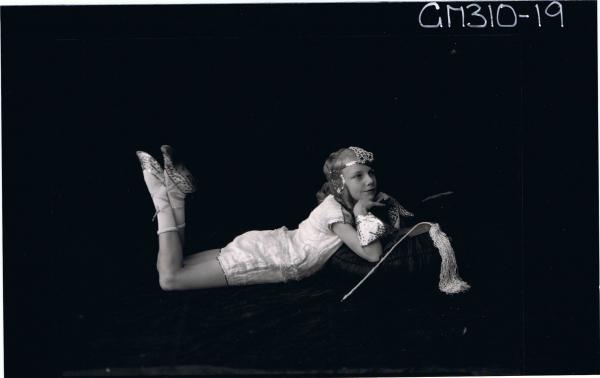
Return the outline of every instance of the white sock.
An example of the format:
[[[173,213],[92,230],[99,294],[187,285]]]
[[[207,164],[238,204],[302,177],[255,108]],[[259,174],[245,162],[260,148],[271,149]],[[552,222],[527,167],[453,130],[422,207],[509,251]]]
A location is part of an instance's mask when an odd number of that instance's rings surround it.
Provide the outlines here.
[[[156,212],[156,216],[158,223],[158,234],[170,231],[177,231],[177,226],[168,196],[166,188],[160,179],[145,169],[143,172],[144,179],[152,199]]]
[[[179,189],[177,187],[165,172],[165,181],[167,194],[174,216],[177,227],[181,228],[185,227],[185,200],[186,194]]]

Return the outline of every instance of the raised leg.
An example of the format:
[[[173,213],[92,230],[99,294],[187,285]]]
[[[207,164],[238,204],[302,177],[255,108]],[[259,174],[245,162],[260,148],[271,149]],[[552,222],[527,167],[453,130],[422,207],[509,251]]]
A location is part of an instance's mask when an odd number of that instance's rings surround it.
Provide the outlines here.
[[[138,150],[137,155],[142,166],[144,179],[153,202],[158,223],[159,251],[157,261],[157,266],[160,286],[165,290],[175,290],[196,289],[227,286],[227,282],[219,263],[216,259],[203,261],[190,266],[183,266],[183,245],[179,235],[179,228],[177,224],[175,215],[170,202],[167,189],[164,183],[164,175],[158,163],[147,153]]]
[[[175,220],[179,237],[183,246],[185,243],[185,200],[186,194],[180,191],[172,181],[168,175],[165,175],[165,184],[167,189],[167,193],[169,200]]]
[[[181,242],[185,244],[185,200],[186,194],[192,193],[196,190],[195,181],[193,177],[185,165],[175,159],[176,154],[173,148],[168,145],[162,145],[161,150],[163,155],[165,184],[169,200],[172,208]]]

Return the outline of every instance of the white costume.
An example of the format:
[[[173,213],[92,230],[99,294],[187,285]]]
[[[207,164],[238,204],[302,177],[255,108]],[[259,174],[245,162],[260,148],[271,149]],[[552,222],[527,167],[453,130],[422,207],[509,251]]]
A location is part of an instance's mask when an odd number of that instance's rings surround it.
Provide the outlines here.
[[[351,219],[347,210],[330,195],[313,210],[307,219],[300,223],[298,229],[290,230],[284,227],[275,230],[261,231],[249,231],[237,237],[220,251],[218,259],[223,269],[229,285],[245,285],[262,283],[283,282],[290,280],[298,280],[313,274],[319,270],[343,243],[341,239],[331,230],[331,225]]]

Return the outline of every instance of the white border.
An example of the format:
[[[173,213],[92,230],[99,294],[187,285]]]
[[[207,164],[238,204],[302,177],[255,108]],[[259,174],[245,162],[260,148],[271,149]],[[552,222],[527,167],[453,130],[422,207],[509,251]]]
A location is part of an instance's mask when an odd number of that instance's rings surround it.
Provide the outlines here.
[[[257,4],[299,4],[310,3],[320,4],[327,3],[331,4],[340,3],[424,3],[433,2],[433,0],[336,0],[235,0],[139,0],[0,0],[0,6],[39,6],[43,5],[66,6],[89,5],[187,5],[210,4],[242,4],[246,5]],[[434,1],[439,3],[454,2],[464,2],[473,3],[482,2],[482,0],[436,0]],[[499,2],[516,1],[514,0],[486,0],[485,3],[494,2]],[[561,2],[578,1],[597,1],[595,0],[560,0]],[[524,0],[527,1],[537,1],[541,2],[553,0]]]

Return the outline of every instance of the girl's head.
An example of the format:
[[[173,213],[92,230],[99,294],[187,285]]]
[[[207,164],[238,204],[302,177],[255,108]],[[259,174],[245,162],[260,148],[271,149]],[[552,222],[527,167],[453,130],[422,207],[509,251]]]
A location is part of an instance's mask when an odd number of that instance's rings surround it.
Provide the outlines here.
[[[358,147],[347,147],[339,150],[329,155],[325,162],[323,169],[327,181],[317,196],[320,203],[327,195],[331,194],[342,204],[351,209],[358,200],[363,199],[374,199],[377,193],[377,183],[372,165],[374,160],[373,154]]]

